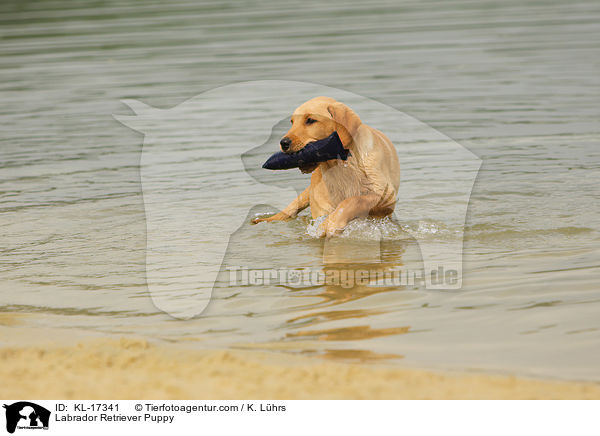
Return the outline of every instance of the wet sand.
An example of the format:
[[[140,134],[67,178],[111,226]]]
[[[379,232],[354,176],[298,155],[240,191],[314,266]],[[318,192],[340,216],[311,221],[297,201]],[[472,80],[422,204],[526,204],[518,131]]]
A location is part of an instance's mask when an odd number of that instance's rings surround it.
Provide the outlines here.
[[[70,335],[63,341],[59,332],[45,331],[44,335],[55,340],[52,344],[40,345],[40,330],[17,327],[12,317],[5,317],[0,324],[0,337],[3,345],[0,349],[0,397],[6,399],[26,398],[31,399],[304,399],[600,399],[600,384],[538,380],[496,375],[448,373],[374,365],[349,364],[326,361],[321,359],[251,351],[199,351],[172,345],[154,344],[142,339],[89,336],[77,337]]]

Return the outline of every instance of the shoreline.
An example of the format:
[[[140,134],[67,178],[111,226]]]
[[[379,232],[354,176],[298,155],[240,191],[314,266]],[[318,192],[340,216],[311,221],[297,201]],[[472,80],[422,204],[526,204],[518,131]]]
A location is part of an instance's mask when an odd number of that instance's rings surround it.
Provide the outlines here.
[[[600,399],[600,383],[543,380],[506,375],[460,373],[325,361],[309,357],[273,354],[266,352],[230,350],[196,350],[174,345],[149,343],[146,339],[94,336],[58,344],[14,344],[0,347],[0,377],[3,381],[0,391],[1,398],[62,399],[249,399],[513,399]],[[3,336],[8,332],[3,328]]]

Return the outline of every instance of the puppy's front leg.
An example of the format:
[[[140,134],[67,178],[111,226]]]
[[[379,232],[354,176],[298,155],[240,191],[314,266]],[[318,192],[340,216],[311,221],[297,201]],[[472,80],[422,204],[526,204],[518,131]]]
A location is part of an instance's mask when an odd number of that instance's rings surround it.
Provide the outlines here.
[[[269,217],[261,218],[256,218],[252,220],[252,224],[256,224],[260,222],[269,222],[281,220],[286,220],[294,217],[301,211],[308,207],[310,202],[309,187],[304,191],[293,201],[283,210],[276,214]]]
[[[368,216],[371,210],[375,208],[381,200],[381,196],[374,194],[367,194],[358,196],[350,197],[342,201],[337,207],[323,222],[319,227],[319,237],[330,237],[342,232],[348,223],[355,218],[364,217]]]

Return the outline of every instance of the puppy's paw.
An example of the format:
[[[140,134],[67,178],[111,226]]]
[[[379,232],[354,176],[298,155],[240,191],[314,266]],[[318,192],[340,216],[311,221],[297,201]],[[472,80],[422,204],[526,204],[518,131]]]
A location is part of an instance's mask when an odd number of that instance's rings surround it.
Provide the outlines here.
[[[277,217],[276,219],[274,214],[273,216],[262,216],[256,217],[251,220],[251,224],[257,224],[263,222],[271,222],[277,220]]]
[[[341,234],[345,228],[345,224],[339,222],[336,218],[334,214],[332,214],[325,219],[318,227],[317,232],[318,237],[323,238],[325,237],[328,238]]]
[[[291,217],[281,212],[271,216],[260,216],[256,217],[251,220],[251,224],[257,224],[261,222],[262,222],[285,221],[291,218]]]

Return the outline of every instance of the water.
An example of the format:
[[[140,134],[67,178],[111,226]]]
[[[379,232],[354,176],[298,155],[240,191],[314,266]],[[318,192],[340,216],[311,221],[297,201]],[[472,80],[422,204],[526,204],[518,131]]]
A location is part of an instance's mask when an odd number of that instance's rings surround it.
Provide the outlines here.
[[[600,52],[600,7],[596,1],[556,2],[344,2],[288,2],[77,2],[56,1],[12,1],[0,3],[0,223],[2,227],[0,311],[23,312],[22,325],[41,329],[60,327],[75,331],[141,335],[193,347],[261,349],[343,360],[462,370],[488,370],[566,379],[600,380],[600,311],[598,227]],[[166,109],[206,90],[241,81],[263,79],[295,80],[322,84],[372,98],[417,118],[459,142],[483,160],[468,210],[465,238],[464,287],[459,291],[436,291],[417,286],[379,289],[321,286],[300,288],[220,286],[202,318],[178,321],[156,309],[147,293],[145,263],[146,226],[140,179],[142,136],[114,120],[112,114],[131,114],[119,100],[136,99]],[[232,258],[268,262],[275,266],[323,266],[322,242],[311,237],[311,224],[306,216],[287,223],[243,227],[236,235]],[[389,233],[381,247],[383,263],[419,267],[420,249],[405,233],[419,231],[450,236],[457,230],[412,214],[399,205],[396,223],[354,222],[349,243],[359,254],[373,229]],[[225,151],[221,168],[194,180],[202,187],[219,176],[239,192],[235,198],[221,198],[215,185],[214,200],[245,206],[252,213],[267,212],[270,199],[245,186],[238,153]],[[240,219],[223,207],[203,222]],[[188,148],[196,139],[182,134],[173,140]],[[285,172],[280,182],[299,180],[297,174]],[[224,137],[237,127],[223,123]],[[410,166],[409,157],[400,155],[402,168]]]

